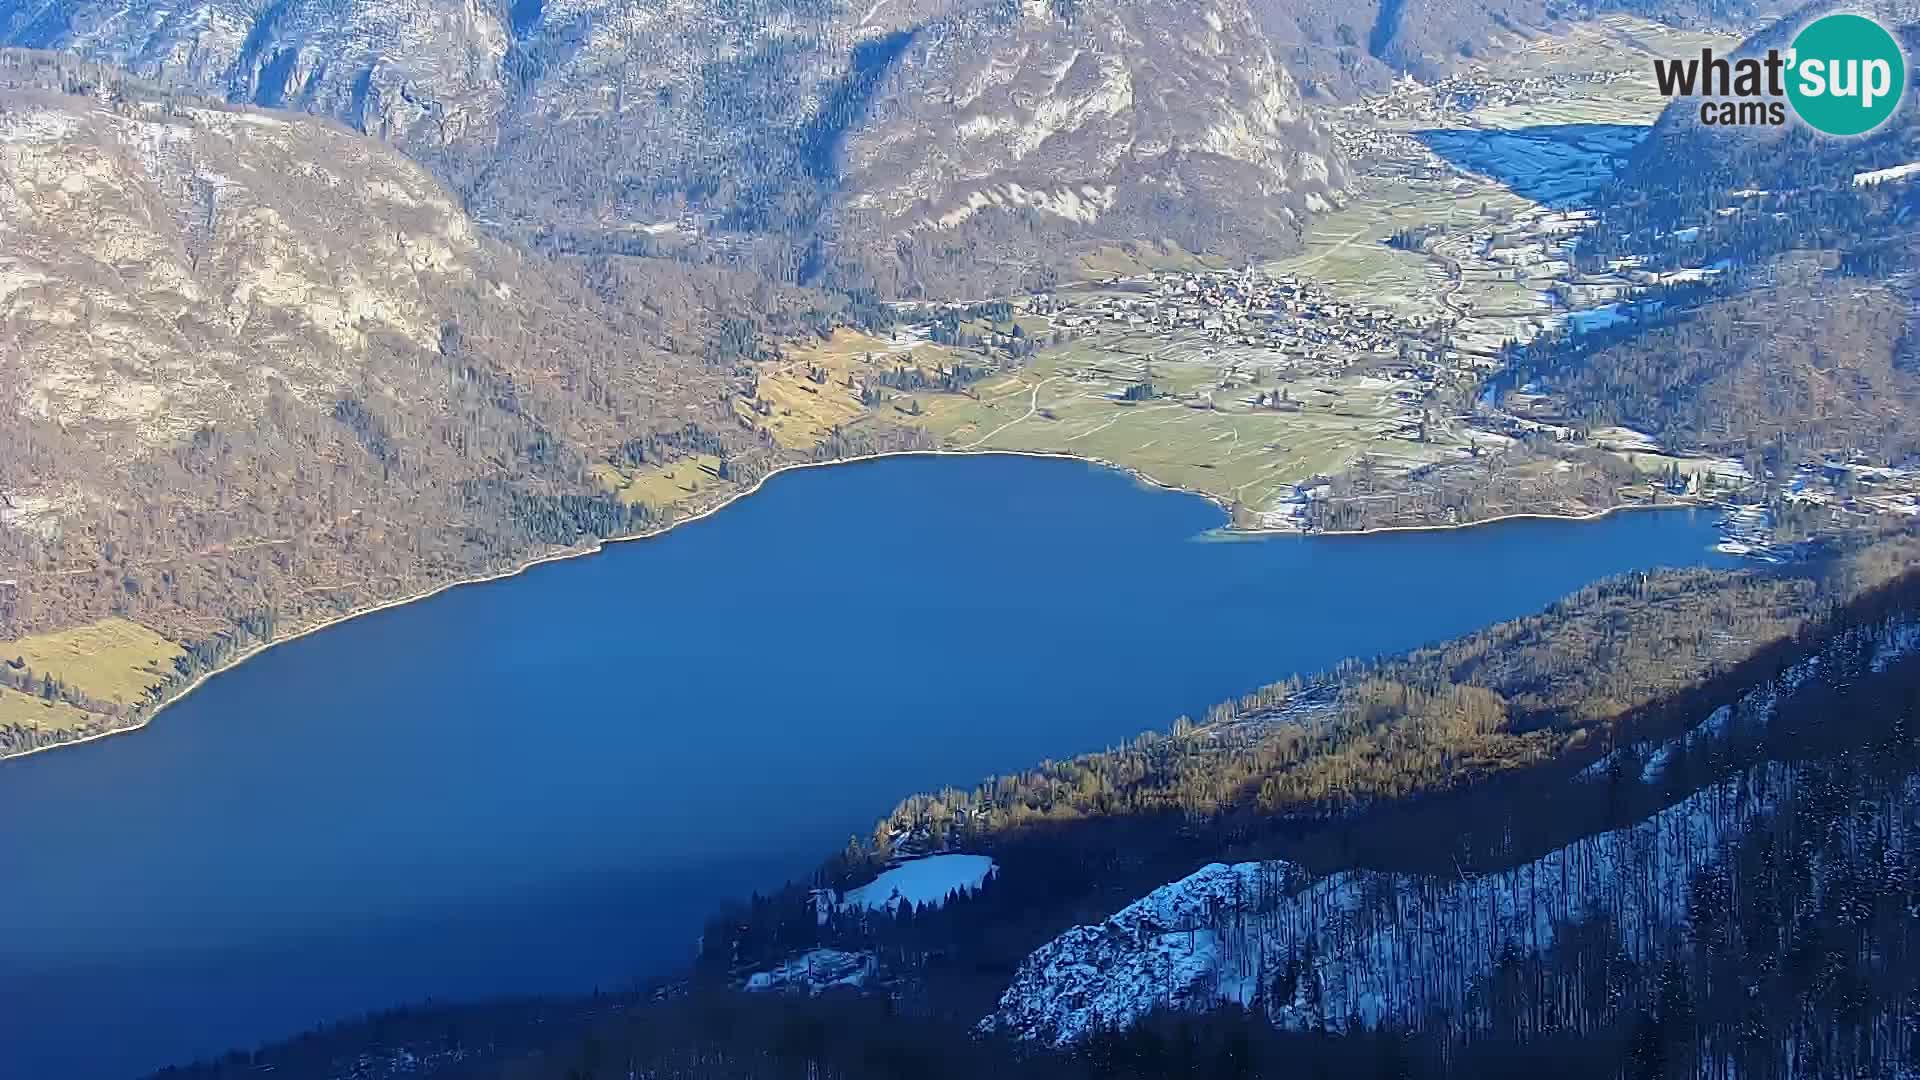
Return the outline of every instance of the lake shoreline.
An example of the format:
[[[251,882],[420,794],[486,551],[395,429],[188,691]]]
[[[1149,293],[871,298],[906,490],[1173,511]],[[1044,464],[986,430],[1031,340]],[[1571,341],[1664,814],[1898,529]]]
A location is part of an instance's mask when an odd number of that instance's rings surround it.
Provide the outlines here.
[[[1233,536],[1361,537],[1378,534],[1466,529],[1521,519],[1587,522],[1601,520],[1622,509],[1698,509],[1696,504],[1625,503],[1587,514],[1517,513],[1466,522],[1313,532],[1287,528],[1240,528],[1231,522],[1231,502],[1215,494],[1155,479],[1137,468],[1086,455],[1056,451],[997,449],[933,449],[880,452],[824,461],[786,462],[699,512],[636,533],[595,539],[591,543],[544,553],[497,572],[445,582],[411,594],[348,611],[283,636],[256,643],[156,703],[134,723],[1,756],[1,763],[142,731],[162,713],[211,680],[270,649],[363,617],[425,600],[455,588],[481,585],[516,577],[542,565],[595,555],[612,545],[648,541],[714,515],[758,491],[776,476],[797,470],[865,464],[896,458],[1005,456],[1075,461],[1124,473],[1146,487],[1203,498],[1229,515],[1224,531]]]

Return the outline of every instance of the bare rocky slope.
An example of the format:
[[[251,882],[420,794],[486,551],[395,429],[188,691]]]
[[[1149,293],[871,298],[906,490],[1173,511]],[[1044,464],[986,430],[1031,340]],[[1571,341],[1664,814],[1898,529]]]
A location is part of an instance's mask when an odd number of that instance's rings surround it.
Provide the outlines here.
[[[1028,231],[1039,236],[994,262],[1056,263],[1060,240],[1154,237],[1284,247],[1309,212],[1344,186],[1344,174],[1246,0],[1217,0],[1200,8],[1158,0],[885,0],[876,4],[812,0],[524,0],[511,6],[444,0],[412,5],[295,0],[260,7],[223,0],[80,0],[52,4],[0,1],[0,43],[64,51],[239,102],[317,112],[392,141],[441,175],[480,219],[582,249],[672,245],[693,236],[757,250],[763,263],[795,277],[822,276],[846,245],[887,288],[911,289],[932,271],[892,268],[895,238],[926,235],[945,272],[983,238]]]
[[[1314,0],[494,0],[380,4],[295,0],[262,5],[226,0],[0,0],[0,44],[60,50],[229,101],[315,112],[392,142],[440,176],[481,223],[508,235],[566,251],[673,252],[686,259],[744,261],[778,279],[822,283],[860,295],[970,294],[1044,282],[1112,242],[1163,240],[1229,257],[1288,248],[1314,209],[1339,199],[1346,170],[1309,108],[1381,89],[1399,72],[1437,78],[1497,56],[1503,48],[1603,9],[1694,20],[1747,21],[1766,7],[1743,0],[1626,0],[1596,5],[1514,0],[1372,0],[1353,6]]]

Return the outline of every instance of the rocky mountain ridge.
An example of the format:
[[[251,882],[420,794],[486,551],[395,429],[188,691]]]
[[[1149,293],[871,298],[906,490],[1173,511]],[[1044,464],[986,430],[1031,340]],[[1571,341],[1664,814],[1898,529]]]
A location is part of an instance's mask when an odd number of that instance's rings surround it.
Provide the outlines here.
[[[760,253],[791,277],[818,275],[826,255],[808,245],[843,241],[876,267],[891,260],[898,236],[929,230],[943,258],[1011,228],[1039,233],[1014,259],[1038,264],[1060,239],[1183,238],[1195,244],[1231,235],[1251,247],[1285,247],[1308,214],[1339,196],[1345,172],[1245,0],[1217,0],[1198,11],[1170,2],[917,0],[861,4],[823,0],[525,0],[510,7],[442,0],[416,6],[295,0],[262,8],[227,1],[85,0],[50,5],[0,2],[0,43],[63,51],[238,102],[319,113],[394,142],[445,179],[479,219],[526,232],[563,230],[574,247],[656,246],[710,233],[785,237],[794,249]],[[920,282],[911,272],[881,283],[900,291]]]

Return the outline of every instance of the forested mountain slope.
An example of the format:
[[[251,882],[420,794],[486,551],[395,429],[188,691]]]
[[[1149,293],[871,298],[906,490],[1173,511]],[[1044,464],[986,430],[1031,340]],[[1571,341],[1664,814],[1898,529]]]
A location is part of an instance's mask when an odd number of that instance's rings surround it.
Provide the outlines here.
[[[1660,774],[1619,786],[1572,784],[1575,773],[1612,754],[1647,756],[1633,746],[1682,736],[1721,706],[1731,706],[1820,648],[1820,642],[1914,608],[1911,537],[1789,572],[1677,572],[1627,579],[1584,590],[1540,615],[1308,682],[1290,681],[1216,708],[1201,725],[1184,722],[1123,747],[992,780],[971,791],[946,791],[908,799],[859,847],[824,867],[818,885],[855,885],[892,860],[940,849],[990,852],[1002,871],[981,894],[896,926],[835,919],[818,926],[803,890],[776,895],[711,923],[701,961],[717,980],[813,945],[881,956],[928,1007],[974,1018],[989,1010],[1025,955],[1075,924],[1096,922],[1152,889],[1209,862],[1279,857],[1319,876],[1363,866],[1426,873],[1499,871],[1658,809],[1689,789]]]
[[[1619,424],[1647,432],[1665,446],[1739,458],[1788,467],[1824,453],[1863,451],[1882,463],[1901,461],[1920,450],[1920,373],[1914,359],[1914,292],[1910,281],[1850,274],[1814,256],[1770,261],[1742,286],[1672,313],[1633,333],[1562,343],[1531,364],[1530,377],[1566,398],[1569,420],[1590,428]]]
[[[1920,162],[1920,97],[1908,91],[1897,113],[1875,132],[1855,138],[1826,137],[1794,121],[1778,128],[1701,125],[1698,99],[1676,99],[1619,177],[1596,198],[1599,222],[1577,253],[1584,267],[1599,268],[1623,259],[1647,274],[1670,273],[1693,280],[1656,291],[1628,309],[1631,319],[1605,330],[1538,342],[1519,352],[1513,382],[1558,396],[1575,426],[1624,425],[1652,433],[1670,448],[1744,457],[1780,470],[1821,455],[1851,455],[1888,465],[1920,450],[1920,225],[1920,188],[1898,167]],[[1920,45],[1920,15],[1912,4],[1888,1],[1860,8],[1892,28],[1910,51]],[[1785,17],[1742,47],[1745,53],[1784,46],[1800,25],[1828,8],[1818,4]]]
[[[1206,1009],[1224,1002],[1249,1007],[1283,1026],[1308,1030],[1386,1025],[1409,1032],[1440,1024],[1460,1034],[1595,1023],[1616,1009],[1575,976],[1580,960],[1613,966],[1622,982],[1638,977],[1649,1000],[1684,937],[1711,941],[1716,951],[1688,958],[1695,971],[1749,963],[1763,968],[1796,948],[1780,939],[1783,928],[1727,917],[1730,897],[1747,889],[1793,891],[1802,881],[1756,879],[1778,867],[1734,865],[1744,843],[1795,848],[1797,798],[1832,811],[1843,804],[1858,815],[1859,831],[1818,852],[1809,873],[1831,889],[1863,889],[1876,922],[1870,933],[1891,953],[1904,957],[1918,944],[1904,928],[1903,908],[1916,883],[1911,870],[1920,784],[1909,752],[1897,761],[1871,761],[1872,783],[1852,783],[1839,769],[1815,767],[1800,773],[1779,761],[1753,765],[1629,826],[1585,836],[1520,865],[1488,873],[1412,874],[1358,870],[1317,878],[1286,861],[1215,864],[1151,893],[1097,926],[1076,927],[1030,955],[985,1024],[1056,1044],[1074,1041],[1104,1025],[1131,1024],[1160,1006]],[[1697,728],[1622,775],[1622,764],[1605,758],[1576,783],[1670,782],[1798,715],[1823,692],[1840,696],[1839,717],[1868,729],[1885,723],[1849,697],[1911,657],[1920,643],[1920,623],[1903,616],[1835,638],[1826,648],[1702,719]],[[1906,1013],[1902,999],[1912,989],[1901,962],[1874,958],[1860,965],[1855,977],[1874,986],[1865,1030],[1890,1030]],[[1787,1031],[1745,1032],[1747,1068],[1783,1050],[1774,1039],[1842,1044],[1831,1005]],[[1902,1061],[1910,1051],[1896,1038],[1877,1036],[1840,1052]],[[1900,869],[1882,880],[1872,850]],[[1694,990],[1703,997],[1726,989],[1705,984]],[[1836,801],[1834,785],[1856,796]]]
[[[590,467],[615,453],[634,463],[723,454],[738,477],[766,467],[775,452],[732,417],[732,367],[702,358],[718,330],[721,297],[741,287],[722,273],[657,268],[640,259],[598,268],[532,257],[483,236],[438,180],[391,148],[323,120],[220,106],[164,94],[61,57],[0,53],[0,424],[0,640],[119,616],[190,648],[155,680],[185,679],[246,642],[602,535],[644,527],[648,511],[601,496]],[[6,679],[82,709],[93,718],[53,730],[15,727],[17,699],[0,716],[0,750],[41,738],[70,738],[125,719],[129,702],[104,702],[11,664]]]

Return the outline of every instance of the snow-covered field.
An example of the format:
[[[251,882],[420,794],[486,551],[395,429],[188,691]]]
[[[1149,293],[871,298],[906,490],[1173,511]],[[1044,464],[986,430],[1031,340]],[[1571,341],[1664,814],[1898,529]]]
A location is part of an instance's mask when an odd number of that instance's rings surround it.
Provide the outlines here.
[[[837,915],[857,916],[866,912],[895,912],[905,902],[917,907],[940,906],[953,894],[977,892],[998,867],[988,855],[937,854],[904,862],[880,874],[873,882],[847,891],[844,897],[823,888],[812,893],[812,903],[822,927]],[[877,961],[872,953],[818,948],[791,956],[775,966],[747,975],[742,987],[752,991],[778,990],[817,993],[834,986],[860,986],[877,971]]]
[[[1857,186],[1867,186],[1905,179],[1920,174],[1920,161],[1887,168],[1854,174],[1853,183]]]
[[[930,856],[902,864],[883,873],[871,883],[848,891],[840,903],[841,909],[892,910],[905,901],[917,906],[940,905],[954,892],[968,893],[977,891],[996,867],[992,859],[986,855],[945,854]]]
[[[1591,333],[1631,321],[1630,317],[1623,313],[1619,303],[1611,303],[1590,310],[1571,312],[1566,316],[1575,333]]]

